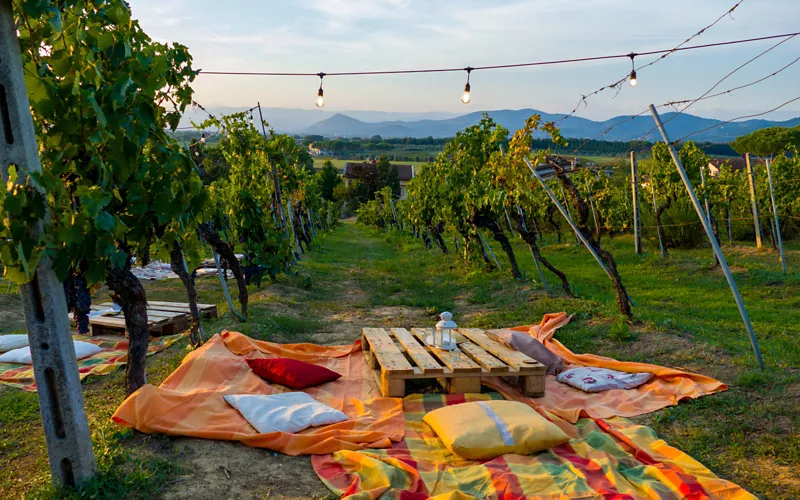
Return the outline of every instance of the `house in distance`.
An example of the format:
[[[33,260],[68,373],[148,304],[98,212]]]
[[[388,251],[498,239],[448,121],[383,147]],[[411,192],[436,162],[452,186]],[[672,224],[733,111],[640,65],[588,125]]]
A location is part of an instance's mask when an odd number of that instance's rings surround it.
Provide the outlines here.
[[[377,160],[373,160],[361,162],[346,162],[344,169],[343,176],[345,180],[345,184],[349,186],[351,179],[363,179],[372,176],[378,176],[377,165]],[[397,170],[397,174],[400,187],[400,199],[403,200],[407,199],[408,193],[407,188],[407,184],[411,179],[415,177],[415,170],[414,165],[408,164],[392,164]]]

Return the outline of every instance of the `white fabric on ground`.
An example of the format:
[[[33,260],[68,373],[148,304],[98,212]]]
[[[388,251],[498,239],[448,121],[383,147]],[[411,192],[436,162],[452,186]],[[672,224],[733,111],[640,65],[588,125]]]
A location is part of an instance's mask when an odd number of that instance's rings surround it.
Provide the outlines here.
[[[0,363],[32,364],[32,360],[30,347],[24,347],[7,352],[0,356]],[[76,357],[77,361],[78,360],[94,355],[102,351],[100,347],[91,343],[80,341],[73,341]]]
[[[308,394],[301,392],[289,392],[275,395],[228,395],[224,396],[225,401],[238,410],[243,417],[260,433],[280,432],[295,433],[310,427],[331,424],[347,420],[347,416],[340,411],[318,402]]]

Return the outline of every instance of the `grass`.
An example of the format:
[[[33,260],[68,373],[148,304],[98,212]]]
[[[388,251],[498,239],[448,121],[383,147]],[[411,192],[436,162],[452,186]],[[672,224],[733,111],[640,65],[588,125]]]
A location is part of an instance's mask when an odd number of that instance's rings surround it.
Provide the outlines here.
[[[617,258],[621,275],[635,303],[636,323],[626,322],[616,311],[608,279],[583,248],[548,237],[542,252],[567,274],[579,297],[575,299],[545,295],[540,282],[511,279],[499,248],[494,248],[505,270],[490,272],[463,264],[456,256],[423,249],[420,243],[407,237],[346,224],[330,235],[323,237],[292,273],[260,288],[250,287],[250,321],[239,324],[227,310],[216,277],[198,279],[199,301],[219,304],[220,319],[205,325],[209,335],[229,327],[261,339],[284,342],[347,343],[357,338],[361,326],[432,326],[441,310],[452,310],[459,325],[467,327],[495,327],[538,322],[544,313],[565,310],[575,315],[571,323],[559,331],[558,338],[575,352],[590,352],[626,360],[654,363],[703,373],[726,382],[730,390],[633,419],[654,428],[662,438],[693,456],[718,474],[765,498],[800,498],[800,485],[794,473],[800,466],[800,348],[794,329],[800,322],[800,247],[792,241],[788,247],[789,275],[782,277],[775,253],[746,246],[724,247],[757,333],[769,370],[756,370],[752,350],[724,279],[713,263],[709,249],[673,250],[668,260],[655,255],[653,241],[645,241],[646,254],[635,255],[630,237],[604,238],[603,243]],[[121,372],[84,381],[86,403],[100,474],[81,494],[47,487],[48,471],[36,395],[8,389],[0,391],[0,470],[11,472],[0,475],[0,498],[27,496],[50,498],[66,495],[103,498],[144,498],[163,495],[173,482],[195,473],[174,438],[129,432],[110,422],[109,418],[124,397]],[[185,341],[148,360],[148,381],[157,384],[177,366],[188,350]],[[150,299],[183,301],[184,293],[177,281],[145,282]],[[530,279],[536,272],[529,252],[516,242],[517,258]],[[264,480],[289,499],[293,484],[274,484],[275,478]],[[317,482],[315,475],[298,473],[294,484]],[[13,313],[14,304],[0,303],[0,313]],[[555,276],[546,275],[551,287],[557,288]]]

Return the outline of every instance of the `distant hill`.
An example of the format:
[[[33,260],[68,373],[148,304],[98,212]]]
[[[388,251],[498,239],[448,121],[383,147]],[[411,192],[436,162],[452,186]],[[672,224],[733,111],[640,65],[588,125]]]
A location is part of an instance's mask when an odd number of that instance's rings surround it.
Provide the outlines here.
[[[277,132],[305,135],[322,135],[326,137],[359,137],[366,138],[378,135],[385,137],[452,137],[457,132],[480,121],[483,111],[478,111],[462,115],[441,112],[415,113],[368,111],[347,111],[340,113],[331,113],[324,110],[311,110],[280,108],[262,108],[264,118]],[[612,141],[628,141],[638,139],[653,128],[653,119],[648,115],[633,117],[622,115],[603,121],[595,121],[579,117],[572,117],[560,123],[562,136],[576,138],[595,138]],[[800,117],[782,122],[763,120],[750,120],[726,124],[691,137],[696,141],[719,142],[729,142],[737,137],[761,128],[773,126],[800,126]],[[564,114],[550,114],[531,109],[516,110],[495,110],[487,112],[494,120],[512,131],[519,129],[532,114],[540,113],[545,121],[554,121],[563,118]],[[665,125],[673,140],[722,122],[720,120],[704,118],[688,114],[682,114]],[[208,116],[199,109],[188,109],[181,121],[181,126],[190,126],[193,119],[198,124]],[[217,116],[242,110],[246,108],[209,107],[209,111]],[[598,137],[609,127],[619,122],[623,122],[604,136]],[[664,113],[661,117],[665,122],[676,113]],[[650,141],[660,139],[655,132],[648,137]]]
[[[483,112],[476,112],[465,115],[443,119],[426,119],[410,121],[385,121],[374,123],[365,122],[340,113],[319,121],[299,132],[303,135],[322,135],[328,137],[370,137],[376,135],[384,137],[452,137],[455,133],[479,122]],[[562,136],[577,138],[595,138],[616,123],[624,122],[599,139],[614,141],[627,141],[639,139],[655,126],[649,114],[635,117],[619,116],[600,122],[578,117],[572,117],[560,123]],[[800,125],[800,117],[781,122],[763,120],[750,120],[725,124],[690,137],[696,141],[729,142],[737,137],[759,129],[774,126],[794,127]],[[704,118],[684,113],[670,120],[677,113],[665,113],[661,117],[672,140],[718,124],[721,120]],[[539,112],[546,121],[562,119],[564,115],[543,113],[533,109],[487,111],[490,117],[511,131],[521,128],[528,117]],[[657,140],[657,132],[653,132],[646,139]]]

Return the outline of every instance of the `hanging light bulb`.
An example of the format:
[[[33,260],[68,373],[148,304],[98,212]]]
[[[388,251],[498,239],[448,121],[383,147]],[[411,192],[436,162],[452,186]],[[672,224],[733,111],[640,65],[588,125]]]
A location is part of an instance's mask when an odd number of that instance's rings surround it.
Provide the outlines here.
[[[629,76],[629,82],[632,87],[635,87],[637,84],[637,75],[635,70],[634,59],[636,54],[632,53],[628,55],[631,59],[632,66],[632,70]]]
[[[324,105],[323,93],[322,80],[326,74],[321,72],[317,75],[320,77],[320,86],[318,91],[317,98],[315,103],[318,108],[322,108]]]
[[[202,133],[201,136],[200,142],[204,144],[206,143],[205,133]]]
[[[469,82],[470,74],[473,68],[468,67],[464,70],[467,71],[467,81],[464,88],[464,92],[461,99],[462,103],[467,104],[471,101],[470,92],[470,84]]]

